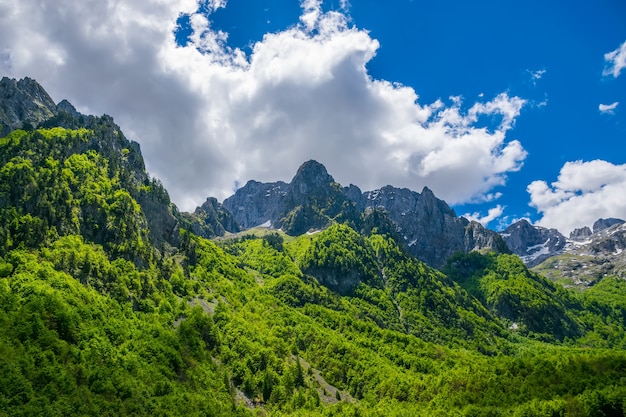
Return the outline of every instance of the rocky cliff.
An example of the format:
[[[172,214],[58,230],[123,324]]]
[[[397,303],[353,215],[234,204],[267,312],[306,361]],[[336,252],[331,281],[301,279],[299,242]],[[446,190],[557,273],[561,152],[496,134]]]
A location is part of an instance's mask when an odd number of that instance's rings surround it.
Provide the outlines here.
[[[4,136],[14,129],[30,129],[36,127],[57,113],[57,106],[48,94],[35,80],[28,78],[17,80],[4,77],[0,81],[0,125],[0,137]]]
[[[226,232],[235,233],[243,230],[231,213],[220,203],[214,197],[209,197],[201,206],[197,207],[194,213],[181,213],[182,226],[197,235],[207,238],[212,238],[218,236],[223,236]]]
[[[404,188],[399,188],[387,186],[377,190],[364,192],[358,197],[353,187],[345,189],[346,195],[352,195],[358,208],[362,211],[368,208],[376,208],[384,210],[390,219],[397,224],[398,232],[402,237],[411,254],[433,266],[440,267],[444,265],[447,258],[455,252],[469,252],[473,250],[495,250],[499,252],[508,252],[506,246],[498,234],[483,227],[480,223],[471,222],[464,218],[456,216],[455,212],[444,201],[437,198],[431,190],[426,187],[420,193]]]
[[[431,190],[425,187],[421,194],[408,189],[386,186],[378,190],[363,192],[356,186],[341,187],[326,170],[323,165],[315,161],[308,161],[301,166],[291,182],[261,183],[252,180],[224,201],[224,206],[233,213],[235,219],[244,229],[261,225],[282,229],[289,234],[298,235],[313,229],[322,229],[334,222],[347,223],[359,228],[366,212],[371,214],[372,209],[391,220],[395,226],[395,231],[411,254],[435,267],[442,267],[449,256],[458,251],[467,252],[474,250],[494,250],[507,253],[506,246],[498,234],[485,228],[478,223],[457,217],[454,211],[443,201],[435,197]]]
[[[223,204],[233,214],[236,221],[244,228],[248,228],[262,225],[284,230],[287,234],[296,235],[302,234],[312,229],[323,229],[335,221],[357,221],[359,214],[351,201],[345,196],[341,187],[328,173],[323,165],[311,160],[301,166],[289,184],[283,182],[265,183],[250,181],[233,195],[225,200]]]
[[[537,265],[554,254],[558,253],[564,249],[568,241],[558,230],[545,228],[531,225],[527,220],[523,219],[506,228],[501,234],[509,249],[516,254],[530,267]],[[579,233],[584,234],[585,230]]]
[[[620,221],[607,223],[598,223],[597,231],[584,239],[570,240],[564,250],[547,259],[533,269],[547,277],[561,282],[565,285],[585,288],[596,284],[606,276],[614,276],[626,278],[626,223]],[[602,228],[610,223],[611,226]]]

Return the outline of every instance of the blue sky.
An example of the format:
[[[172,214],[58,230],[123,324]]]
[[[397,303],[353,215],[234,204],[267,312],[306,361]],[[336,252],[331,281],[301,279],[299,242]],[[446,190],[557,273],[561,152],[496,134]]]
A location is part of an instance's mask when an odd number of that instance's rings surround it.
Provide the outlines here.
[[[426,185],[462,214],[499,230],[520,217],[568,233],[601,217],[626,217],[626,68],[626,4],[621,1],[480,1],[417,1],[213,0],[85,1],[78,4],[66,0],[51,6],[42,0],[25,0],[19,3],[0,3],[0,71],[4,76],[37,78],[57,102],[66,97],[84,113],[111,114],[130,138],[140,142],[150,172],[162,180],[181,209],[190,211],[210,194],[222,199],[247,180],[288,181],[302,162],[312,158],[324,163],[337,181],[367,190],[390,184],[420,191]],[[25,20],[33,23],[22,31],[11,30]]]

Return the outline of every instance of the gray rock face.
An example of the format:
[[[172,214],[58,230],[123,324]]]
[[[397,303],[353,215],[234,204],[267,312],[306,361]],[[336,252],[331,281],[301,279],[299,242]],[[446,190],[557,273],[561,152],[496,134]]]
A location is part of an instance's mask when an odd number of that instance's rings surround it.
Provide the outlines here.
[[[276,222],[285,204],[285,199],[289,185],[281,181],[270,183],[262,183],[252,180],[247,182],[245,186],[241,188],[232,196],[224,200],[223,204],[225,208],[231,212],[235,220],[242,228],[246,229],[266,224],[270,226]]]
[[[527,265],[548,278],[566,282],[566,284],[583,289],[600,281],[604,276],[611,275],[626,277],[626,223],[619,219],[600,219],[594,223],[593,232],[588,226],[574,230],[567,239],[555,229],[548,229],[530,225],[527,221],[522,220],[510,226],[501,234],[512,252],[520,256]]]
[[[222,236],[227,232],[235,233],[241,231],[241,227],[237,222],[229,211],[213,197],[209,197],[199,208],[198,206],[193,214],[185,213],[181,214],[184,220],[185,227],[191,230],[196,235],[207,238],[212,238],[218,236]]]
[[[537,265],[546,259],[558,253],[564,249],[567,243],[567,239],[556,229],[549,229],[531,225],[527,220],[523,219],[506,228],[501,234],[509,249],[516,254],[530,267]]]
[[[333,221],[347,222],[356,226],[361,220],[361,215],[371,209],[382,210],[396,226],[396,231],[402,238],[410,253],[434,267],[442,267],[449,256],[458,251],[485,250],[509,251],[498,234],[485,228],[478,223],[457,217],[455,213],[444,201],[437,199],[430,189],[424,188],[421,194],[408,189],[386,186],[378,190],[363,192],[354,185],[342,188],[327,172],[324,166],[315,161],[309,161],[302,165],[290,183],[286,184],[282,182],[265,184],[251,181],[223,202],[224,206],[233,213],[234,218],[244,228],[267,224],[295,235],[303,233],[312,228],[324,228]]]
[[[365,192],[357,202],[357,207],[363,210],[370,208],[380,208],[386,211],[390,219],[398,225],[398,232],[404,240],[410,253],[430,265],[438,268],[443,266],[447,258],[456,252],[469,252],[473,250],[486,250],[507,251],[506,246],[498,234],[483,227],[480,223],[471,222],[464,218],[457,217],[455,212],[444,201],[437,198],[431,190],[425,187],[421,194],[405,188],[396,188],[389,185],[377,190]]]
[[[250,181],[233,195],[225,200],[223,204],[233,215],[236,221],[244,228],[248,228],[263,225],[282,229],[290,235],[298,235],[306,232],[311,229],[321,229],[344,216],[350,214],[354,217],[358,217],[356,210],[344,194],[341,188],[327,172],[325,167],[320,163],[310,160],[301,166],[289,184],[283,182],[265,183]]]
[[[583,254],[608,257],[619,256],[623,258],[626,254],[624,251],[626,248],[626,224],[623,220],[617,219],[601,219],[594,224],[594,230],[596,230],[584,244],[578,246],[572,251]],[[611,225],[607,227],[601,227],[610,223]],[[597,223],[602,226],[596,228]],[[608,223],[606,220],[610,220]]]
[[[613,218],[608,218],[606,219],[598,219],[593,225],[593,233],[597,233],[614,225],[624,223],[624,220]]]
[[[68,101],[64,99],[62,101],[57,104],[56,109],[58,111],[62,111],[67,113],[75,117],[77,117],[81,116],[81,112],[80,114],[73,105]]]
[[[592,235],[592,233],[591,229],[587,226],[584,227],[575,229],[571,232],[569,237],[573,240],[584,240],[590,236]]]
[[[0,81],[0,123],[2,126],[0,129],[0,136],[4,136],[15,129],[37,127],[40,123],[56,114],[56,105],[48,94],[35,80],[28,78],[17,80],[4,77]]]

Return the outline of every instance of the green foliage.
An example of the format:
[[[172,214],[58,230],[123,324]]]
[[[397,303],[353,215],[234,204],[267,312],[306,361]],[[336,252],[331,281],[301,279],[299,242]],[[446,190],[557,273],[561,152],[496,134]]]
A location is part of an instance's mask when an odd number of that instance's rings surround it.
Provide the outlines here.
[[[145,192],[132,173],[133,165],[138,159],[135,152],[121,146],[128,143],[123,137],[115,134],[115,126],[107,119],[92,119],[92,128],[67,129],[62,127],[54,127],[30,131],[15,131],[0,140],[0,223],[4,226],[0,232],[0,254],[19,247],[34,248],[50,243],[59,236],[80,234],[90,241],[103,245],[107,252],[145,265],[154,254],[146,243],[149,237],[146,218],[137,200]],[[139,170],[144,168],[139,158]],[[157,191],[163,187],[154,186]]]
[[[480,300],[495,314],[511,323],[511,327],[540,338],[563,340],[566,337],[577,337],[582,332],[574,314],[581,309],[580,304],[566,291],[537,274],[529,271],[516,255],[498,255],[494,254],[482,255],[477,253],[465,254],[459,253],[449,259],[448,264],[444,271],[461,285],[471,294]]]
[[[361,219],[353,218],[338,189],[293,216],[293,228],[336,223],[323,231],[294,238],[277,231],[212,242],[181,230],[179,245],[157,248],[147,208],[168,207],[169,198],[161,183],[146,175],[138,148],[126,140],[108,117],[78,119],[66,114],[45,124],[46,129],[14,131],[0,142],[0,415],[153,415],[462,416],[622,416],[626,411],[626,287],[622,279],[607,277],[583,293],[570,292],[527,270],[517,257],[506,255],[457,254],[442,274],[407,254],[397,242],[396,230],[382,212],[372,211]]]
[[[351,293],[360,282],[366,282],[375,286],[381,286],[381,280],[379,276],[373,248],[364,238],[351,228],[345,225],[335,224],[316,235],[300,261],[300,267],[304,273],[314,276],[324,285],[343,294]]]

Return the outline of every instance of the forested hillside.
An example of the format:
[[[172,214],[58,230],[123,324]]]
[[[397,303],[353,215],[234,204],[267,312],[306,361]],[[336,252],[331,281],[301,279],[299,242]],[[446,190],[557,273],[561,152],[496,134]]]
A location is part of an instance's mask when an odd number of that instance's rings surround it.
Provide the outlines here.
[[[610,277],[582,294],[558,286],[528,270],[514,254],[456,254],[440,272],[408,254],[384,218],[376,220],[376,212],[363,214],[360,231],[336,222],[320,232],[295,236],[265,229],[249,230],[211,242],[179,226],[191,224],[170,202],[166,190],[146,173],[138,146],[128,141],[110,117],[86,117],[58,111],[52,118],[31,129],[13,131],[0,140],[0,415],[158,415],[547,416],[622,416],[626,409],[626,297],[624,280]]]

